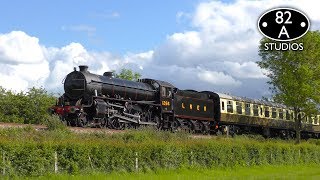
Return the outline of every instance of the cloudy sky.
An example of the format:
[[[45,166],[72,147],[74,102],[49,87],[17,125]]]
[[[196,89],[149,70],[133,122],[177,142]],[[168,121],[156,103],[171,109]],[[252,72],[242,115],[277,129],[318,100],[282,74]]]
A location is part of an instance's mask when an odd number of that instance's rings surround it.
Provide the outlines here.
[[[250,0],[222,1],[181,0],[167,1],[150,1],[146,0],[128,1],[111,0],[107,1],[93,0],[89,1],[65,0],[46,1],[34,0],[24,1],[12,0],[1,3],[0,20],[0,86],[17,91],[25,90],[33,86],[42,87],[51,92],[63,92],[63,78],[78,65],[87,64],[91,72],[102,74],[106,71],[129,68],[140,73],[144,77],[158,79],[167,81],[182,89],[209,90],[254,98],[259,98],[270,95],[266,78],[255,62],[260,59],[257,47],[262,36],[257,29],[257,20],[262,13],[271,8],[278,7],[293,7],[305,12],[311,21],[311,30],[320,30],[320,2],[316,0],[312,1],[272,1],[268,0],[254,1]]]

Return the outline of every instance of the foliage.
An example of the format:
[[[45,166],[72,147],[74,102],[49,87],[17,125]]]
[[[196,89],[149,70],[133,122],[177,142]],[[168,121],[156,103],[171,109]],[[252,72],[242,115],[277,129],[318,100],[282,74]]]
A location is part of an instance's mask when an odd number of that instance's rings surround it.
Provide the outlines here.
[[[137,81],[141,76],[142,75],[136,72],[131,71],[133,70],[122,68],[124,69],[121,69],[120,73],[115,75],[115,77],[122,79],[134,81]]]
[[[66,125],[62,123],[62,122],[59,117],[60,116],[54,115],[50,116],[46,119],[45,125],[46,125],[48,130],[55,130],[64,131],[68,131],[68,129]]]
[[[319,110],[320,96],[320,53],[320,31],[312,31],[314,32],[309,32],[302,38],[296,41],[290,42],[291,43],[303,43],[304,49],[303,51],[295,51],[291,50],[285,51],[275,51],[277,50],[270,51],[264,49],[264,43],[275,43],[278,45],[281,43],[264,38],[260,41],[259,54],[261,56],[262,60],[258,62],[259,66],[267,71],[266,75],[270,78],[269,83],[274,94],[273,99],[277,102],[282,103],[294,109],[296,115],[300,112],[304,112],[308,115],[316,114]],[[301,122],[302,116],[295,116],[296,127],[299,139]]]
[[[14,122],[18,123],[37,124],[42,124],[49,116],[47,112],[48,107],[52,106],[55,102],[55,98],[51,95],[46,92],[43,88],[30,88],[27,92],[23,92],[15,93],[9,90],[0,87],[0,122]]]
[[[103,134],[80,134],[66,133],[62,135],[57,131],[45,131],[39,132],[28,127],[23,129],[0,130],[0,159],[4,159],[0,164],[0,169],[5,170],[5,174],[11,176],[36,176],[54,173],[54,154],[57,153],[58,157],[58,173],[80,174],[91,172],[101,172],[105,173],[116,172],[132,172],[137,171],[135,167],[136,158],[138,159],[138,171],[142,172],[186,168],[221,168],[250,167],[259,165],[291,165],[320,163],[320,151],[319,140],[315,140],[311,143],[305,142],[295,146],[293,142],[288,142],[281,140],[257,140],[246,137],[239,136],[233,139],[220,137],[216,137],[201,139],[195,139],[183,134],[175,134],[168,132],[161,132],[159,136],[150,130],[138,131],[131,131],[127,133]]]

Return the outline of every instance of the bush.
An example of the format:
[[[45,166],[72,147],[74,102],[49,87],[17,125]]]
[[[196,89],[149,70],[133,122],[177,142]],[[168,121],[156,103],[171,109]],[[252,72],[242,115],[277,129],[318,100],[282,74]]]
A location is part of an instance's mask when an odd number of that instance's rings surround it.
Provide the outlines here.
[[[10,122],[30,124],[42,124],[46,118],[50,115],[47,113],[47,109],[55,103],[55,99],[52,95],[47,93],[44,88],[32,88],[25,92],[15,93],[9,90],[4,89],[0,87],[0,104],[3,104],[0,107],[0,122]]]
[[[51,115],[53,116],[48,116],[45,122],[45,124],[47,127],[47,129],[52,131],[53,130],[68,131],[68,129],[66,125],[60,120],[59,116],[55,115]]]

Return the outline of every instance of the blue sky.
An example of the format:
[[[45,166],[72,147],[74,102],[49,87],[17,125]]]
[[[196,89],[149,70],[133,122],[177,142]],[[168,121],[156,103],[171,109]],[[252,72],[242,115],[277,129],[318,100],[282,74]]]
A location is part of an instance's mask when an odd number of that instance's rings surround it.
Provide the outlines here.
[[[41,43],[50,46],[62,46],[72,42],[78,42],[82,44],[90,50],[105,50],[117,53],[123,53],[128,51],[135,52],[145,51],[155,47],[163,41],[166,36],[175,32],[184,31],[190,29],[189,23],[185,21],[177,21],[177,12],[192,12],[194,8],[199,2],[190,0],[162,1],[151,1],[145,0],[129,1],[107,0],[109,1],[94,0],[90,1],[64,0],[47,1],[35,0],[26,1],[14,0],[1,3],[0,19],[1,23],[0,32],[9,32],[13,30],[22,30],[28,34],[39,38]]]
[[[288,0],[284,1],[264,0],[257,1],[247,0],[222,1],[214,0],[202,0],[149,1],[145,0],[129,1],[105,0],[79,1],[71,0],[39,1],[34,0],[24,1],[13,0],[1,2],[0,21],[0,86],[16,91],[23,91],[34,86],[41,86],[52,92],[63,93],[63,87],[61,83],[67,74],[79,65],[87,64],[91,72],[101,74],[106,71],[114,70],[118,71],[124,68],[129,68],[141,74],[143,78],[151,78],[167,81],[182,89],[207,90],[254,98],[271,95],[267,84],[268,80],[263,71],[255,63],[260,60],[258,53],[259,42],[262,37],[257,28],[257,22],[260,15],[264,12],[275,7],[290,7],[297,8],[307,14],[311,21],[311,30],[320,30],[320,14],[318,8],[320,4],[318,0]]]

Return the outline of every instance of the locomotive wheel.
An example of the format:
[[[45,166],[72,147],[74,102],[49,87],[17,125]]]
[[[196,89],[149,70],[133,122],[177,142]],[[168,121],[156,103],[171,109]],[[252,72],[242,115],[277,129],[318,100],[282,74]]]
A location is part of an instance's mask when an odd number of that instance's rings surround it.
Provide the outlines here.
[[[189,131],[188,132],[192,134],[195,134],[196,130],[195,132],[195,128],[191,121],[188,121],[188,125]]]
[[[150,122],[151,120],[151,112],[149,111],[145,112],[138,112],[134,114],[136,115],[140,115],[140,121],[146,122]]]
[[[174,120],[171,125],[171,128],[172,132],[177,132],[181,131],[180,123],[176,120]]]
[[[125,129],[126,126],[125,123],[121,122],[120,123],[118,118],[111,118],[113,119],[109,120],[109,125],[110,123],[111,128],[119,130],[121,130]]]
[[[108,122],[106,118],[103,118],[100,123],[99,127],[102,128],[106,128],[108,126]]]
[[[84,113],[81,113],[78,118],[77,126],[78,125],[80,127],[85,127],[89,124],[88,123],[87,119]]]
[[[162,128],[162,124],[159,116],[155,116],[153,119],[153,122],[157,124],[154,126],[156,130],[161,130]]]
[[[207,125],[205,123],[201,122],[200,121],[201,131],[203,135],[208,135],[209,133],[209,129]]]

